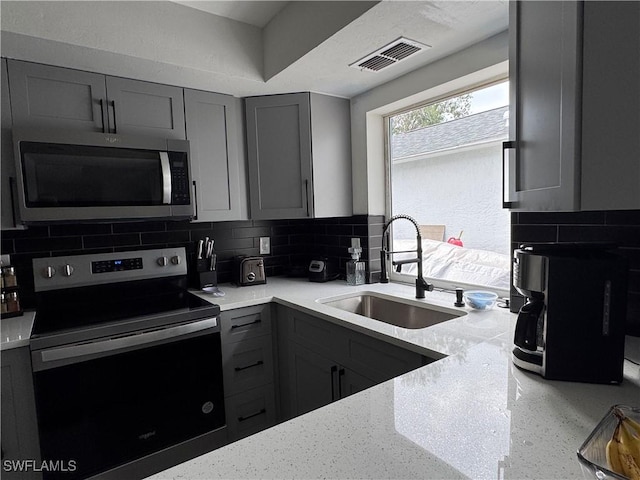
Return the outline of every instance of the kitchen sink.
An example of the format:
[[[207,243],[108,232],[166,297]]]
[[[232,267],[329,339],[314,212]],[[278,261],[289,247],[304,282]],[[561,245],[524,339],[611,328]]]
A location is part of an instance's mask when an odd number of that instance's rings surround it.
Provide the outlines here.
[[[442,322],[466,315],[466,312],[425,304],[406,299],[399,299],[371,292],[365,293],[355,294],[357,295],[335,297],[319,300],[319,303],[345,311],[363,316],[396,326],[409,329],[420,329],[435,325]]]

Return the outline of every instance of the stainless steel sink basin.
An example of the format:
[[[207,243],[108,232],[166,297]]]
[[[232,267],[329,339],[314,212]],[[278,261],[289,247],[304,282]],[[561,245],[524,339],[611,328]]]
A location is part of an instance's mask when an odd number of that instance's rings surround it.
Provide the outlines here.
[[[396,299],[371,292],[344,297],[338,297],[320,300],[322,304],[360,315],[389,324],[408,329],[419,329],[427,327],[465,315],[467,312],[460,312],[456,310],[443,308],[403,299]]]

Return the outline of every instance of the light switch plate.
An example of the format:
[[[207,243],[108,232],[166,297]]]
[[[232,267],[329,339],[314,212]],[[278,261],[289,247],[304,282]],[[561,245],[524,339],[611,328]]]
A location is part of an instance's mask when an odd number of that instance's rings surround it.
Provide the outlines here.
[[[259,253],[262,255],[266,255],[270,254],[270,237],[260,237]]]

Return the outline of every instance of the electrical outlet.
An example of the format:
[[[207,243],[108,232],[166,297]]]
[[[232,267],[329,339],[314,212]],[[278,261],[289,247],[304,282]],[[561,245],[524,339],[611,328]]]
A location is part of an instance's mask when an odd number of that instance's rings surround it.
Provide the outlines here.
[[[269,255],[270,253],[270,237],[260,237],[259,253],[262,255]]]

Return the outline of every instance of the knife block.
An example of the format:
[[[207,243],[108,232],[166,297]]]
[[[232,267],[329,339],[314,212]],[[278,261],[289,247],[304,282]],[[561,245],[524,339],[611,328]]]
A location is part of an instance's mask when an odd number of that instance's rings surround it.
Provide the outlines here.
[[[206,286],[217,286],[217,271],[204,271],[202,272],[198,272],[198,288],[201,289]]]

